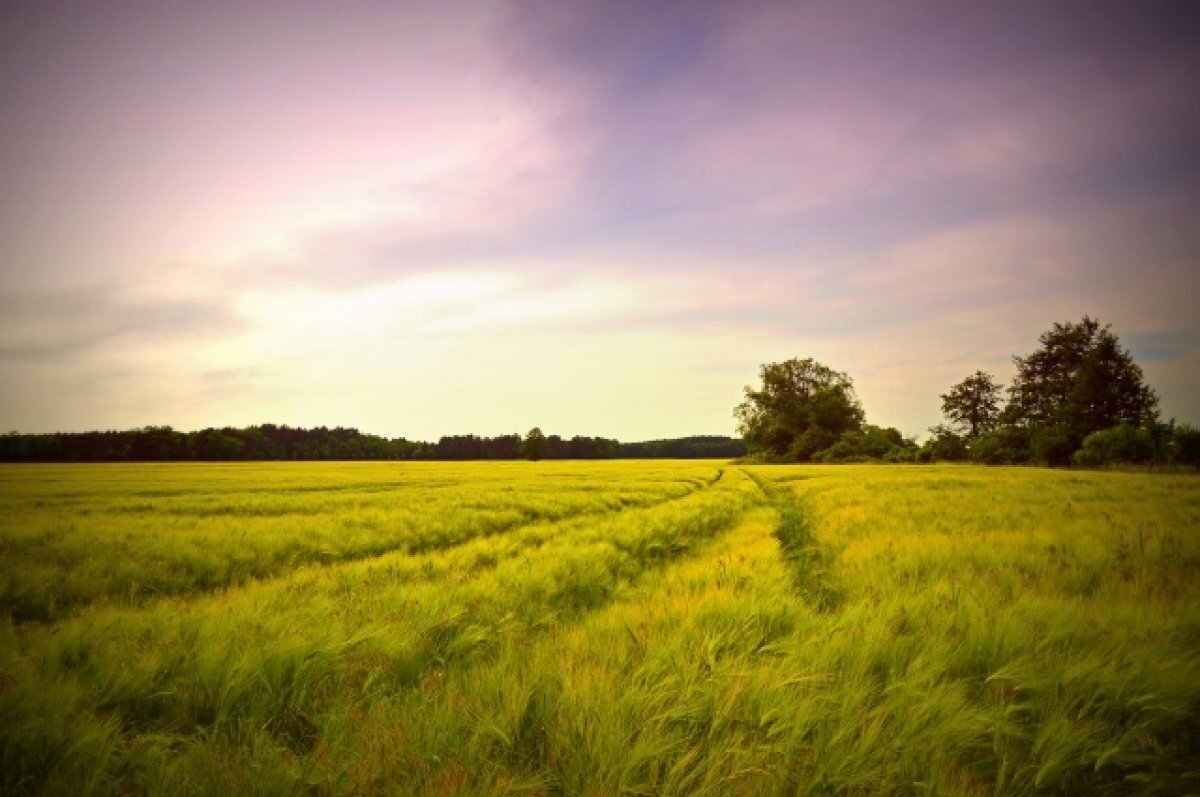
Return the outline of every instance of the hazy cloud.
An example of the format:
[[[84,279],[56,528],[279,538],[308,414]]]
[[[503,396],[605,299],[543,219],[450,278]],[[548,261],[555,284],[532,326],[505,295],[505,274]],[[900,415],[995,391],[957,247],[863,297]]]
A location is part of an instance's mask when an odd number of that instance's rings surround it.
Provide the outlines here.
[[[77,358],[97,349],[117,343],[137,345],[196,336],[204,337],[231,335],[243,329],[245,324],[232,309],[218,302],[195,299],[152,299],[123,295],[110,288],[92,287],[28,293],[0,293],[0,359],[34,359],[52,361],[69,357]]]

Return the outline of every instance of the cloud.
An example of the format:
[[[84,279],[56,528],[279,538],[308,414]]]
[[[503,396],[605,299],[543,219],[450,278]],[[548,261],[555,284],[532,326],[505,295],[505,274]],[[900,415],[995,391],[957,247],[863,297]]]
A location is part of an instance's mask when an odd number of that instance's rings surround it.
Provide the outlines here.
[[[1017,6],[1015,17],[1051,30],[1030,36],[1048,39],[1027,61],[1011,60],[1013,19],[991,28],[989,13],[978,9],[878,9],[859,17],[840,9],[780,5],[764,13],[740,16],[723,38],[717,55],[727,92],[695,134],[681,142],[677,168],[690,177],[693,192],[715,203],[725,199],[726,224],[761,217],[799,227],[798,241],[876,240],[917,226],[931,228],[983,215],[1029,211],[1068,193],[1124,190],[1149,159],[1196,171],[1200,159],[1191,143],[1200,131],[1200,113],[1187,88],[1200,80],[1200,60],[1175,37],[1166,48],[1124,46],[1124,37],[1092,40],[1069,32],[1079,22]],[[1145,34],[1151,41],[1166,38],[1156,29]],[[1136,19],[1128,32],[1137,40]]]
[[[164,13],[159,7],[92,4],[65,18],[51,11],[16,16],[12,49],[5,56],[14,68],[0,72],[0,161],[6,174],[0,232],[13,248],[1,267],[28,280],[67,282],[82,268],[105,276],[122,274],[129,266],[179,259],[202,262],[241,260],[257,250],[277,255],[311,235],[386,222],[401,239],[472,233],[519,213],[518,206],[555,199],[546,179],[528,179],[536,191],[520,196],[522,176],[566,170],[546,159],[546,139],[538,140],[537,106],[522,101],[497,68],[492,43],[493,12],[478,4],[359,6],[353,14],[330,14],[317,4],[255,7],[208,3]]]
[[[0,375],[17,387],[0,405],[17,423],[99,423],[341,423],[412,436],[545,425],[624,437],[731,430],[729,411],[761,362],[812,355],[853,373],[873,418],[913,432],[937,420],[936,392],[978,367],[1001,371],[1053,321],[1098,315],[1147,355],[1147,372],[1190,397],[1200,234],[1195,232],[1200,114],[1190,86],[1200,81],[1193,31],[1177,7],[1015,3],[1001,6],[518,2],[499,4],[368,4],[331,16],[321,6],[196,4],[167,15],[150,4],[93,4],[66,17],[37,5],[5,7],[19,35],[0,60],[0,163],[8,179],[0,190]]]
[[[11,360],[41,360],[52,362],[81,357],[102,348],[132,343],[143,344],[198,337],[230,335],[244,329],[244,322],[231,308],[219,301],[190,298],[161,298],[141,297],[111,288],[94,287],[37,292],[0,294],[0,335],[5,341],[0,347],[0,358]]]
[[[1200,333],[1195,330],[1182,330],[1131,336],[1127,341],[1127,346],[1135,360],[1143,364],[1162,361],[1175,361],[1200,349]]]

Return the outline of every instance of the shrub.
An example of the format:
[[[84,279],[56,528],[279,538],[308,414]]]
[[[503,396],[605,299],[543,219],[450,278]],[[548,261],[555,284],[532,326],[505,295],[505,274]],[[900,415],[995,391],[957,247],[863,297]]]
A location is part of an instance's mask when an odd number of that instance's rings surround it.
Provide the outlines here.
[[[1172,458],[1176,463],[1200,467],[1200,430],[1193,426],[1184,424],[1174,428],[1172,436]]]
[[[1076,448],[1076,444],[1067,431],[1060,427],[1041,427],[1032,432],[1030,449],[1034,460],[1038,462],[1052,467],[1063,466],[1071,464],[1073,454]]]
[[[868,459],[854,442],[843,438],[830,447],[816,454],[812,458],[814,462],[823,463],[833,463],[862,462]]]
[[[910,463],[917,462],[921,449],[914,446],[908,446],[902,447],[899,446],[891,448],[883,457],[883,461],[891,463]]]
[[[968,458],[968,447],[966,439],[962,436],[943,426],[937,426],[930,429],[932,436],[923,446],[923,450],[928,452],[929,461],[962,461]]]
[[[1030,449],[1029,432],[1024,427],[1004,426],[981,436],[969,445],[968,453],[971,460],[987,465],[1021,464],[1028,462],[1030,458]]]
[[[1072,457],[1074,464],[1086,467],[1101,467],[1114,464],[1140,464],[1154,461],[1155,447],[1153,438],[1147,429],[1121,424],[1116,426],[1090,434],[1084,441],[1082,446]]]
[[[860,431],[850,431],[843,433],[837,441],[812,456],[813,461],[822,463],[859,462],[874,460],[881,460],[889,462],[913,462],[917,448],[911,440],[906,440],[897,429],[874,426],[868,424]]]

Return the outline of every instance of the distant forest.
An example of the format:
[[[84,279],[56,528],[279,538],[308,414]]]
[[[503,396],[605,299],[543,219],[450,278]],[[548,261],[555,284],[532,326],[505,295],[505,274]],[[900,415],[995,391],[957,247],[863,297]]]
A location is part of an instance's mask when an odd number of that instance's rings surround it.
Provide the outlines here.
[[[515,460],[528,456],[518,433],[489,438],[472,435],[443,436],[435,443],[365,434],[353,428],[295,428],[284,425],[267,424],[243,428],[210,428],[185,433],[166,426],[151,426],[134,430],[36,434],[10,433],[0,436],[0,462],[118,462],[199,461],[333,460]],[[718,436],[700,436],[630,443],[599,437],[576,436],[566,439],[553,435],[546,436],[538,459],[737,458],[748,452],[742,439]]]

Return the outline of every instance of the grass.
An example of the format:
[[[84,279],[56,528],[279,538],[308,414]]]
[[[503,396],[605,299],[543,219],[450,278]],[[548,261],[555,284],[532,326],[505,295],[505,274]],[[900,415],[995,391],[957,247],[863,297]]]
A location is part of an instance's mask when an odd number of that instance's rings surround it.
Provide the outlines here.
[[[641,471],[633,480],[618,465],[596,466],[583,479],[577,469],[544,466],[532,482],[528,463],[500,463],[484,469],[465,465],[419,463],[402,468],[351,463],[314,467],[293,463],[221,465],[117,465],[88,469],[65,466],[0,469],[0,552],[6,565],[0,580],[0,607],[18,620],[53,620],[75,607],[102,598],[129,604],[167,595],[216,590],[282,574],[312,562],[326,564],[376,556],[392,551],[416,552],[459,544],[473,537],[503,532],[534,521],[611,513],[628,507],[647,506],[699,489],[717,476],[715,467],[686,470],[660,466]]]
[[[6,794],[1188,794],[1200,789],[1200,482],[1189,476],[933,466],[742,467],[718,462],[597,463],[26,466],[1,468],[0,791]]]

